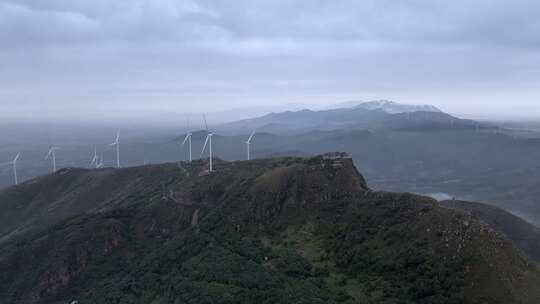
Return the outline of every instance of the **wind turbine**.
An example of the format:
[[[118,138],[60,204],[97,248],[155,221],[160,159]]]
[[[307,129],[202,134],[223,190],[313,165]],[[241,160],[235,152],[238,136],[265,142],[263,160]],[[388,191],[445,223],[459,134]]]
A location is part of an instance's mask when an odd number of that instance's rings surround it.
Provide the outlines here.
[[[94,148],[94,153],[93,157],[89,166],[90,167],[98,168],[99,162],[99,158],[97,154],[97,149],[95,145]]]
[[[189,116],[187,118],[187,130],[185,138],[182,143],[182,146],[184,146],[186,142],[188,142],[189,154],[189,162],[192,162],[192,132],[190,131]]]
[[[14,180],[15,185],[19,184],[18,183],[17,166],[17,162],[20,156],[20,154],[19,152],[11,162],[7,163],[8,165],[12,165],[13,168]]]
[[[201,153],[201,157],[203,155],[207,145],[208,145],[209,149],[209,172],[212,172],[213,170],[213,161],[212,142],[212,138],[214,134],[215,133],[209,132],[207,135],[203,148]]]
[[[103,152],[101,152],[101,155],[99,159],[99,162],[97,162],[96,167],[97,168],[103,168]]]
[[[192,162],[192,133],[193,132],[189,131],[189,126],[187,131],[186,136],[183,142],[182,141],[182,146],[184,146],[187,140],[188,143],[189,153],[189,162]]]
[[[213,170],[213,159],[212,142],[212,138],[214,134],[214,133],[208,130],[208,126],[207,124],[205,115],[203,115],[205,126],[205,127],[207,131],[207,135],[203,148],[201,152],[201,156],[203,155],[205,150],[208,144],[209,150],[209,172],[212,172]]]
[[[246,144],[247,150],[247,160],[251,160],[250,149],[251,144],[251,140],[252,140],[255,134],[255,131],[253,131],[249,137],[247,141],[243,142]]]
[[[114,142],[109,145],[111,146],[115,146],[116,148],[116,154],[117,164],[117,168],[120,168],[120,140],[119,142],[120,134],[120,130],[118,129],[116,136],[116,138]]]
[[[53,171],[51,172],[55,173],[56,171],[56,156],[55,151],[60,148],[52,146],[51,146],[45,158],[45,160],[48,160],[50,158],[52,159]]]

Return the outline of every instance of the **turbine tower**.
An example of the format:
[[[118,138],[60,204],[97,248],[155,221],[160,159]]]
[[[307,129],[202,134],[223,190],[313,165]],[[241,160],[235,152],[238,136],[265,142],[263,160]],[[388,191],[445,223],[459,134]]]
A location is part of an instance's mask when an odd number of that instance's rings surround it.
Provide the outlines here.
[[[247,141],[243,142],[246,144],[247,150],[247,159],[248,161],[251,160],[251,154],[250,148],[251,146],[251,142],[255,134],[255,131],[253,131],[249,137]]]
[[[99,162],[99,158],[97,154],[97,149],[95,145],[94,148],[94,153],[93,157],[89,166],[90,168],[95,167],[93,168],[98,168]]]
[[[213,170],[213,161],[212,142],[212,138],[214,134],[215,133],[209,132],[207,135],[203,148],[201,153],[201,157],[203,155],[207,145],[208,145],[209,149],[209,172],[212,172]]]
[[[45,160],[48,160],[50,157],[52,161],[52,167],[53,169],[52,173],[54,173],[57,171],[56,168],[56,156],[55,151],[60,148],[52,146],[51,146],[45,158]]]
[[[116,156],[117,168],[120,168],[120,140],[119,142],[120,134],[120,130],[118,130],[116,136],[116,138],[114,142],[109,145],[111,146],[115,146],[116,150]]]
[[[213,132],[209,131],[205,115],[203,115],[205,126],[207,132],[207,136],[204,143],[203,148],[201,152],[201,158],[208,144],[209,150],[209,172],[212,172],[213,170],[213,159],[212,142],[212,138],[214,134]]]

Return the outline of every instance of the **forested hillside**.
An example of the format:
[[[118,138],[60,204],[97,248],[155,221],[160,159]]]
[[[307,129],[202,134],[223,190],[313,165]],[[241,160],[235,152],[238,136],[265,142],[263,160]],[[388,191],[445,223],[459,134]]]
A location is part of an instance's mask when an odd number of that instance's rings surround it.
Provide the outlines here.
[[[45,212],[86,196],[95,206],[57,221],[38,232],[23,233],[2,244],[0,252],[0,298],[2,303],[65,303],[74,300],[84,303],[495,303],[538,303],[540,299],[540,277],[537,268],[505,237],[470,214],[441,207],[434,200],[416,195],[371,191],[346,154],[333,154],[308,158],[287,158],[265,159],[246,162],[217,162],[214,172],[208,173],[203,162],[169,164],[108,171],[84,170],[66,172],[72,182],[83,176],[92,179],[106,171],[109,177],[100,176],[102,186],[91,191],[103,195],[91,197],[79,187],[52,195],[47,201],[56,203],[45,208]],[[7,190],[15,191],[61,177],[50,176]],[[124,186],[131,176],[135,181],[122,189],[112,186],[120,177]],[[10,205],[10,196],[3,196],[1,206]],[[53,195],[59,195],[64,199],[56,201]]]

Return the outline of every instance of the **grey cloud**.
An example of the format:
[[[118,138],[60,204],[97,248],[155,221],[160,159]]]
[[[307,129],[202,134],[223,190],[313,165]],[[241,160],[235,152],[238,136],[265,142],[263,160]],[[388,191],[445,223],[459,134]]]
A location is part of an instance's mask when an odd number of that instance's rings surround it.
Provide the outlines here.
[[[101,2],[97,2],[95,6],[80,5],[91,1],[75,1],[69,2],[52,0],[46,3],[30,1],[8,1],[0,4],[0,37],[5,42],[2,47],[48,44],[68,45],[89,42],[121,42],[147,40],[168,41],[182,39],[187,40],[191,39],[196,40],[206,37],[214,38],[222,33],[208,21],[212,16],[211,12],[202,9],[194,3],[169,1],[119,1],[122,5],[113,4],[108,6]],[[108,1],[105,3],[116,3]]]
[[[493,45],[536,46],[540,40],[540,23],[535,12],[540,11],[540,3],[536,1],[514,1],[510,4],[504,0],[456,1],[352,1],[312,1],[290,0],[263,1],[259,0],[218,1],[214,0],[187,1],[159,0],[152,1],[136,0],[112,1],[52,0],[48,1],[14,0],[5,0],[0,6],[0,34],[7,46],[11,43],[72,42],[103,39],[108,40],[131,40],[144,39],[186,42],[229,38],[231,43],[241,40],[255,40],[268,39],[275,42],[288,39],[315,40],[396,41],[402,43],[427,43],[460,42],[472,44],[484,43]]]
[[[55,43],[80,40],[84,36],[89,35],[94,35],[99,26],[97,22],[81,14],[74,12],[63,12],[59,11],[45,12],[33,10],[27,7],[10,3],[0,3],[0,40],[3,41],[2,47],[21,46],[45,43]]]
[[[457,111],[475,102],[489,103],[497,89],[505,92],[494,95],[504,104],[504,98],[523,99],[523,103],[532,104],[539,97],[540,44],[540,19],[535,15],[540,9],[540,1],[524,1],[483,0],[471,1],[411,0],[402,1],[380,0],[363,1],[293,0],[182,0],[46,0],[0,0],[0,103],[27,109],[47,105],[75,112],[82,108],[98,112],[102,109],[127,105],[159,107],[175,110],[183,100],[193,107],[241,105],[245,103],[290,102],[335,102],[341,99],[391,98],[437,104]]]

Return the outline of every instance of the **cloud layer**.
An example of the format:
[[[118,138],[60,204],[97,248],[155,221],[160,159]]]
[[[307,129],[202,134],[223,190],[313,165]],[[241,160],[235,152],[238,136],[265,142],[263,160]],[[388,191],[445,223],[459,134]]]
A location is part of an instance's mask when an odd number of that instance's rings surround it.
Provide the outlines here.
[[[228,1],[208,0],[192,1],[154,0],[94,1],[72,0],[3,0],[0,5],[0,103],[10,106],[11,112],[40,112],[44,109],[61,114],[88,112],[97,113],[109,109],[145,109],[168,110],[223,108],[230,106],[293,102],[310,103],[336,102],[347,99],[391,98],[412,102],[433,103],[453,111],[478,111],[488,105],[501,112],[508,108],[529,109],[539,103],[540,35],[540,1],[509,1],[500,0],[454,1],[416,0],[402,1],[248,0]]]

